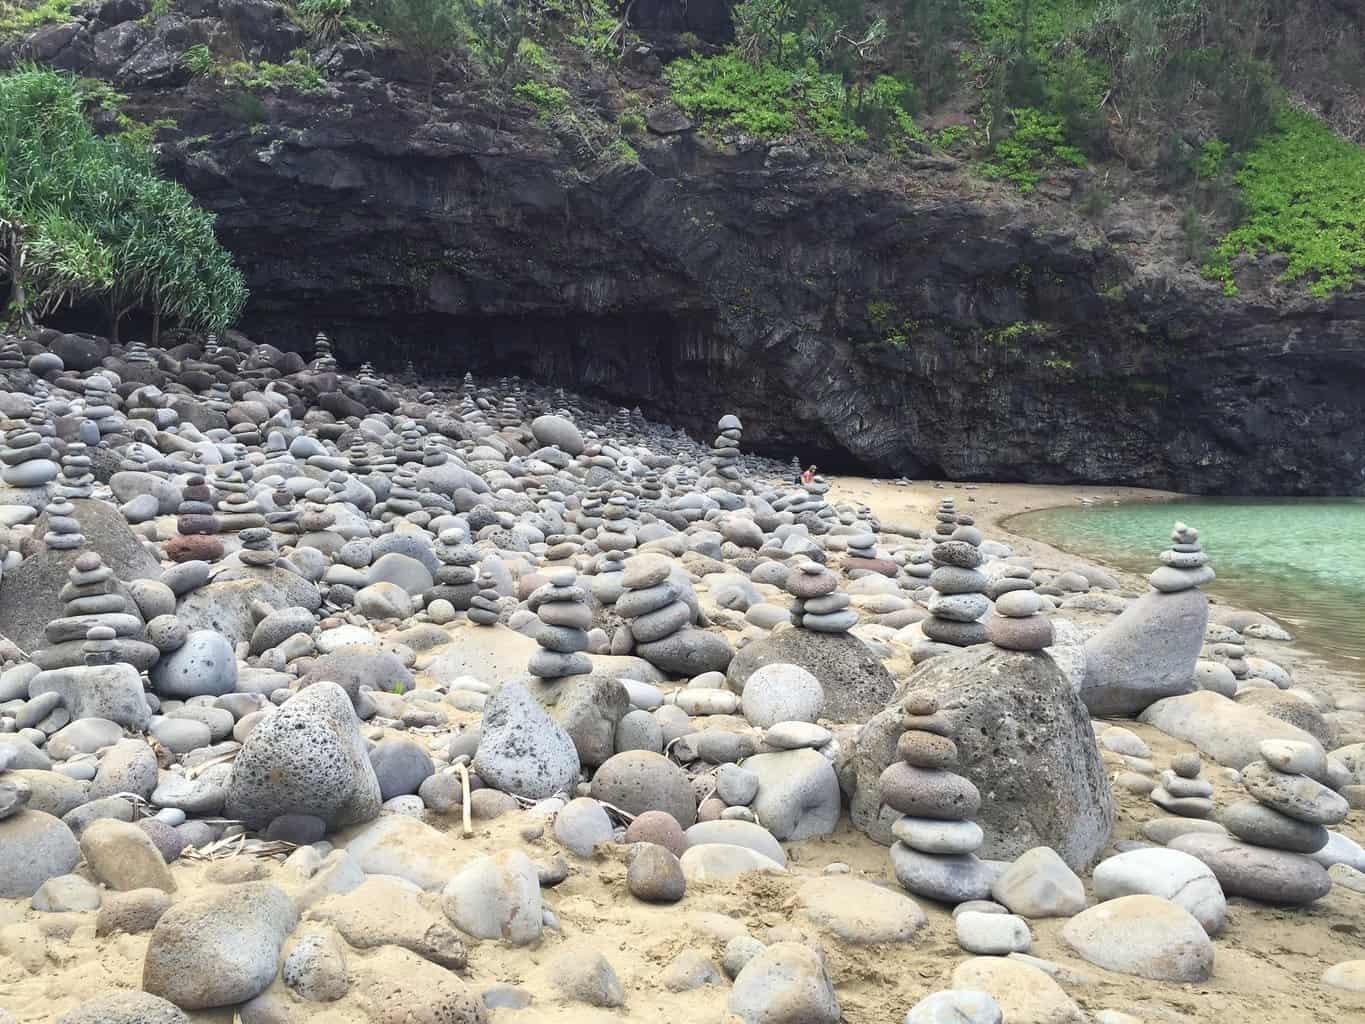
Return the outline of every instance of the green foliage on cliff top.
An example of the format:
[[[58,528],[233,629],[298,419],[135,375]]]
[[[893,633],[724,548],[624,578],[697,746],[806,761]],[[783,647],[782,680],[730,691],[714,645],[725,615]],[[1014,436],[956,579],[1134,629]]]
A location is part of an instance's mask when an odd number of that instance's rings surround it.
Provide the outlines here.
[[[8,286],[10,315],[28,323],[66,304],[94,302],[106,308],[115,338],[121,317],[139,306],[198,328],[223,329],[235,321],[247,298],[242,276],[216,240],[213,215],[198,208],[182,186],[158,176],[149,149],[126,136],[96,137],[85,112],[90,99],[75,79],[52,70],[26,66],[0,76],[0,280]]]
[[[1282,113],[1276,130],[1262,138],[1245,157],[1235,180],[1241,187],[1246,219],[1219,242],[1206,265],[1206,273],[1222,281],[1233,292],[1231,260],[1238,255],[1276,253],[1288,257],[1284,280],[1309,279],[1311,292],[1320,297],[1365,280],[1365,149],[1338,137],[1320,121],[1294,110]]]
[[[75,9],[79,6],[80,0],[41,0],[35,3],[23,3],[16,0],[0,0],[0,36],[12,36],[25,35],[47,24],[60,24],[71,20]]]

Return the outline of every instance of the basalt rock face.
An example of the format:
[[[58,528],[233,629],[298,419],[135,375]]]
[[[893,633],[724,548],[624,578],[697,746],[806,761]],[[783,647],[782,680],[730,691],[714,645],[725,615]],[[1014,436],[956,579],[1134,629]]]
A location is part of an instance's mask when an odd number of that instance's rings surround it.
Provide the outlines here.
[[[429,115],[421,73],[401,53],[342,44],[316,55],[329,76],[324,92],[263,94],[253,102],[209,79],[188,80],[156,55],[231,35],[247,55],[279,61],[299,43],[298,30],[269,0],[189,0],[150,27],[134,23],[140,0],[119,0],[73,30],[46,29],[43,59],[117,82],[137,116],[175,118],[162,161],[219,219],[220,234],[244,267],[253,296],[243,327],[260,340],[299,349],[322,327],[335,339],[342,360],[400,366],[410,357],[427,372],[519,373],[612,397],[703,434],[723,409],[744,419],[746,448],[818,461],[827,469],[970,479],[1137,484],[1208,493],[1365,493],[1365,294],[1313,301],[1303,288],[1246,279],[1242,298],[1230,298],[1173,258],[1134,215],[1110,214],[1097,226],[1077,217],[1069,204],[981,183],[953,160],[920,156],[894,166],[824,162],[794,147],[707,143],[677,115],[653,119],[637,163],[613,162],[572,126],[509,101],[491,102],[476,82],[443,81]],[[605,94],[590,78],[576,83],[576,95]]]

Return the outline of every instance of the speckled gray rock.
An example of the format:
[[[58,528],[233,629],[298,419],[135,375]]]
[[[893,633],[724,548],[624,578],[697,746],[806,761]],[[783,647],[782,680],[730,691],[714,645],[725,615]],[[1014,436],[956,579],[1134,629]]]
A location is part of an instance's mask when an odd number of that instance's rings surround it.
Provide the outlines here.
[[[612,676],[596,673],[586,676],[571,677],[559,686],[558,697],[550,714],[572,740],[581,764],[590,768],[600,765],[615,753],[615,738],[617,726],[630,709],[628,693],[624,686]]]
[[[233,1005],[249,1000],[262,991],[275,979],[281,946],[298,921],[298,913],[292,900],[274,884],[251,882],[191,896],[173,905],[158,921],[148,942],[142,977],[143,988],[188,1010]]]
[[[188,698],[203,695],[215,696],[232,692],[237,683],[237,663],[233,647],[225,637],[213,630],[192,630],[181,648],[162,657],[150,671],[149,676],[155,689],[162,697]]]
[[[904,1024],[1002,1024],[1003,1016],[999,1005],[994,998],[984,992],[968,990],[952,989],[931,994],[920,1001],[907,1013]]]
[[[312,1002],[330,1002],[343,998],[348,988],[344,945],[328,932],[312,931],[299,937],[285,959],[281,972],[282,978],[287,987],[305,1000]]]
[[[823,634],[801,629],[780,631],[747,645],[738,652],[725,671],[730,689],[742,694],[749,677],[762,666],[777,663],[796,665],[806,670],[819,681],[824,697],[821,715],[837,722],[863,722],[885,707],[895,689],[895,681],[881,662],[862,641],[848,634]]]
[[[1088,961],[1106,969],[1159,981],[1188,983],[1205,981],[1212,974],[1215,948],[1200,923],[1181,906],[1154,895],[1134,894],[1107,901],[1080,913],[1067,922],[1062,931],[1063,940]]]
[[[508,682],[498,689],[484,704],[480,738],[474,760],[474,769],[489,787],[538,800],[570,790],[578,775],[580,762],[573,740],[540,706],[520,682]]]
[[[381,799],[379,785],[359,731],[359,722],[345,692],[334,683],[317,683],[291,698],[274,714],[263,719],[249,735],[233,765],[226,806],[227,816],[243,820],[252,828],[264,828],[273,819],[285,813],[306,813],[322,818],[333,828],[369,821],[377,815]]]
[[[812,723],[820,716],[825,700],[824,692],[818,679],[800,666],[775,662],[760,667],[750,674],[745,682],[742,698],[743,714],[750,724],[760,728],[768,728],[780,722],[793,721]]]
[[[98,718],[114,722],[135,731],[144,731],[148,726],[150,715],[139,672],[130,664],[115,664],[55,669],[39,673],[30,684],[30,693],[33,697],[50,692],[57,693],[74,720]]]
[[[598,769],[591,784],[591,794],[596,799],[620,808],[630,814],[637,815],[650,810],[660,810],[669,813],[685,829],[696,821],[696,803],[687,773],[666,757],[649,751],[630,751],[615,755]]]

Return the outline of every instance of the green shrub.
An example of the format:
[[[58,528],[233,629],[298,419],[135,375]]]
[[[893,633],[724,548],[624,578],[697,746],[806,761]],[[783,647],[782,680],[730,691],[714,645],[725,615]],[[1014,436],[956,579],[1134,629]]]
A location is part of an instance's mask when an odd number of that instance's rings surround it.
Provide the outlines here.
[[[349,24],[352,18],[352,0],[300,0],[296,8],[304,26],[318,41],[326,43],[341,38],[351,31]]]
[[[172,0],[151,0],[150,9],[150,13],[153,18],[161,18],[167,16],[171,12],[173,5]]]
[[[644,116],[635,110],[627,110],[620,115],[617,122],[622,132],[626,134],[640,134],[646,130],[646,122]]]
[[[252,125],[268,122],[268,111],[263,101],[255,94],[248,92],[238,92],[229,95],[223,101],[223,108],[225,112],[243,124]]]
[[[1024,194],[1032,193],[1044,174],[1065,164],[1083,167],[1087,164],[1084,154],[1074,147],[1064,144],[1064,130],[1060,117],[1029,108],[1012,108],[1010,113],[1014,123],[1013,134],[999,142],[981,170],[986,177],[1011,181]]]
[[[255,64],[243,61],[232,62],[224,68],[224,79],[229,83],[254,92],[278,91],[287,88],[306,93],[321,90],[325,84],[322,74],[312,63],[306,51],[296,50],[285,64],[262,62]]]
[[[214,56],[205,44],[197,44],[180,55],[180,64],[194,77],[203,77],[211,73],[215,64]]]
[[[608,148],[609,155],[615,160],[622,163],[639,164],[639,155],[635,148],[624,138],[619,137],[612,142]]]
[[[537,81],[528,81],[516,85],[513,90],[514,93],[534,106],[544,114],[558,113],[568,107],[570,98],[569,93],[561,87],[550,85]]]
[[[43,25],[70,21],[81,0],[43,0],[33,6],[23,6],[9,0],[0,4],[0,36],[25,36]]]
[[[1217,139],[1212,139],[1204,142],[1201,147],[1196,169],[1197,177],[1201,180],[1207,181],[1216,178],[1221,172],[1228,148],[1227,144]]]
[[[1240,190],[1246,218],[1216,245],[1204,269],[1209,276],[1222,281],[1229,292],[1235,292],[1230,261],[1240,254],[1276,253],[1288,258],[1283,280],[1310,279],[1310,292],[1320,297],[1360,282],[1365,275],[1365,149],[1337,136],[1323,123],[1296,110],[1282,113],[1275,131],[1263,137],[1244,157],[1241,170],[1233,177]]]

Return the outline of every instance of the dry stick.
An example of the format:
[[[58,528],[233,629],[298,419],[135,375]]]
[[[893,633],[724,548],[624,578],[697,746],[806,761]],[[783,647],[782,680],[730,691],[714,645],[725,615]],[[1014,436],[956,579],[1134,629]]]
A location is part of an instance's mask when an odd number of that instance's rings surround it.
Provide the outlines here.
[[[462,763],[456,763],[461,778],[462,796],[462,836],[466,838],[473,834],[470,806],[470,786],[468,768]]]

